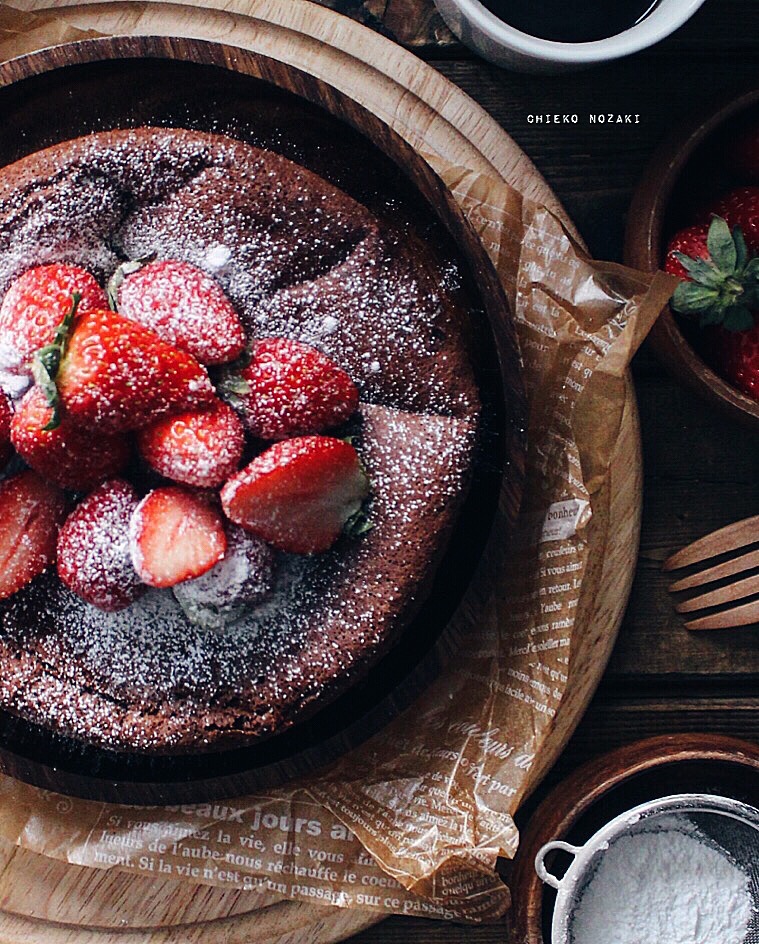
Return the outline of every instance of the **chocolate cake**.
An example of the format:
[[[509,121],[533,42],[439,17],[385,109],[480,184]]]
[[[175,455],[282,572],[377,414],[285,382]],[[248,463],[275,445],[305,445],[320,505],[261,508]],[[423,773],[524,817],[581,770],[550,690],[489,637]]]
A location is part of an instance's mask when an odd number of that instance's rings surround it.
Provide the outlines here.
[[[237,310],[249,337],[288,337],[321,350],[350,375],[360,390],[360,408],[343,432],[351,435],[371,485],[364,534],[342,537],[328,552],[306,556],[276,552],[274,591],[253,604],[235,609],[234,618],[220,627],[191,621],[170,590],[152,589],[126,609],[110,614],[87,604],[63,585],[52,568],[0,605],[0,707],[48,729],[112,750],[178,754],[222,749],[276,734],[330,701],[361,678],[404,631],[428,593],[469,485],[481,406],[465,337],[466,312],[422,237],[404,225],[396,228],[320,177],[277,154],[224,136],[174,129],[142,129],[97,133],[38,152],[0,171],[0,297],[26,268],[50,262],[71,262],[86,268],[103,283],[122,261],[147,255],[193,263],[213,276]],[[15,398],[25,386],[12,350],[0,349],[0,385]]]

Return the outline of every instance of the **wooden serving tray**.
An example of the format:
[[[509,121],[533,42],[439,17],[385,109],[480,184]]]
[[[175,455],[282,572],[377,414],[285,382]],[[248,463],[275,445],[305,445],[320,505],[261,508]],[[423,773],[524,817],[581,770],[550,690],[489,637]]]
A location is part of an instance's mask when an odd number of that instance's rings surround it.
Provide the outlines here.
[[[54,11],[75,26],[108,34],[186,36],[232,43],[293,64],[345,91],[386,122],[417,150],[499,177],[554,210],[571,230],[572,226],[547,184],[509,136],[468,96],[414,56],[367,29],[318,6],[296,0],[207,0],[203,3],[108,2],[86,4],[57,0]],[[101,873],[6,848],[0,857],[4,874],[0,890],[0,940],[97,944],[149,942],[242,941],[264,944],[321,944],[341,940],[379,920],[377,915],[287,902],[273,903],[264,909],[247,900],[244,892],[213,890],[188,884],[163,886],[113,872]],[[607,663],[627,600],[635,565],[640,519],[641,458],[637,411],[631,382],[606,490],[600,497],[593,535],[593,560],[582,591],[593,601],[587,625],[573,652],[572,683],[533,773],[533,788],[555,760],[580,719]],[[47,5],[36,0],[13,0],[16,7],[37,11]]]

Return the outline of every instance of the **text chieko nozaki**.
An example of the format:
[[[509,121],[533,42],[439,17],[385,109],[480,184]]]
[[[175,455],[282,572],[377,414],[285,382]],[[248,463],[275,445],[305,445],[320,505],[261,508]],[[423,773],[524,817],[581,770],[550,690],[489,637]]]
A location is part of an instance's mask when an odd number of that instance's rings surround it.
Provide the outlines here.
[[[541,114],[529,113],[526,118],[529,124],[572,124],[576,125],[582,123],[594,125],[621,124],[629,125],[640,124],[641,114],[629,113],[590,113],[583,115],[576,113],[550,114]]]

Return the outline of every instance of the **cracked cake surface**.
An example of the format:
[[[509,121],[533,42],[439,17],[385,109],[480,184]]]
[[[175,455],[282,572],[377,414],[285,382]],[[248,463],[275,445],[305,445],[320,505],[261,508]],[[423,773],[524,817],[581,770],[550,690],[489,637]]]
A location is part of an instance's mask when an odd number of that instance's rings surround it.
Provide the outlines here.
[[[0,606],[0,703],[5,709],[55,731],[111,749],[174,753],[234,746],[277,733],[335,697],[360,678],[406,628],[428,592],[469,485],[480,405],[463,326],[468,312],[449,291],[438,261],[415,232],[390,226],[332,184],[279,155],[227,137],[177,129],[138,129],[94,134],[38,152],[0,171],[0,297],[15,277],[33,265],[65,261],[85,267],[103,283],[122,261],[147,255],[190,262],[212,275],[234,306],[249,338],[280,336],[307,343],[330,356],[357,384],[362,402],[349,430],[372,487],[367,512],[372,528],[360,537],[344,537],[327,553],[304,556],[276,552],[272,593],[240,610],[223,630],[191,624],[170,590],[150,589],[127,609],[108,614],[82,601],[49,571]],[[0,386],[16,399],[26,385],[17,352],[0,347]]]

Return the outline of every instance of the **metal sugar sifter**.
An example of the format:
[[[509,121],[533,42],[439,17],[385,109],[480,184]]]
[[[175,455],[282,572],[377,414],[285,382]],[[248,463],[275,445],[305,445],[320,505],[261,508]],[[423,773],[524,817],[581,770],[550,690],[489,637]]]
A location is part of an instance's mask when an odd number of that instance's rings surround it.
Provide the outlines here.
[[[729,798],[705,794],[677,794],[645,803],[617,816],[580,847],[558,840],[547,843],[539,851],[535,860],[535,868],[542,881],[556,889],[557,895],[553,914],[551,944],[585,944],[573,932],[579,904],[605,853],[618,839],[641,832],[683,831],[684,826],[698,836],[699,841],[724,855],[746,874],[753,903],[753,913],[745,936],[741,944],[759,944],[759,810],[747,804]],[[546,857],[553,852],[562,852],[572,856],[572,862],[561,879],[549,871],[545,863]]]

